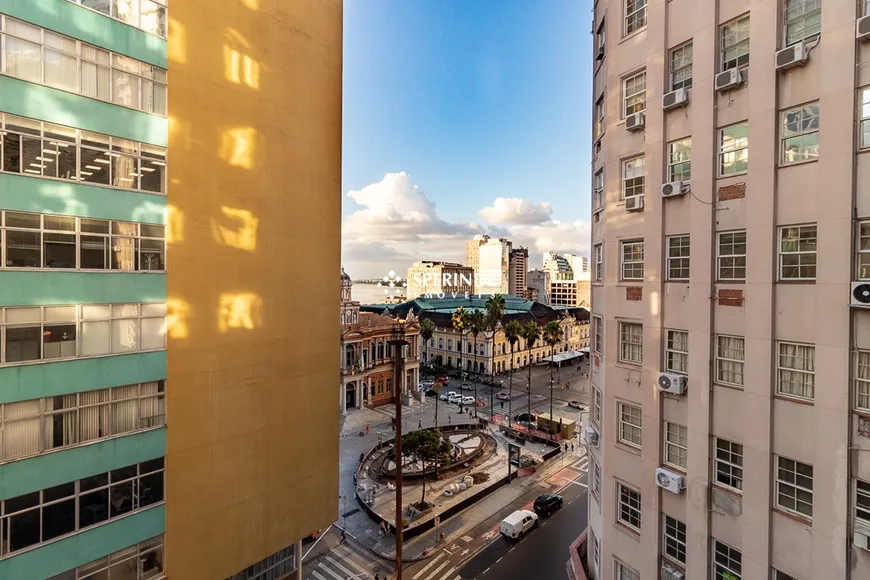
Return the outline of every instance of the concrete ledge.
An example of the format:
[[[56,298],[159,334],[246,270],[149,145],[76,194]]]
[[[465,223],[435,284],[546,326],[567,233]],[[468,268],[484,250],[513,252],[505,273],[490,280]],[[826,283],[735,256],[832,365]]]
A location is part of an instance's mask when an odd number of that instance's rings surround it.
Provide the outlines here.
[[[569,559],[567,565],[569,576],[569,580],[587,580],[588,578],[581,558],[581,554],[586,555],[587,543],[588,528],[587,527],[569,547]]]

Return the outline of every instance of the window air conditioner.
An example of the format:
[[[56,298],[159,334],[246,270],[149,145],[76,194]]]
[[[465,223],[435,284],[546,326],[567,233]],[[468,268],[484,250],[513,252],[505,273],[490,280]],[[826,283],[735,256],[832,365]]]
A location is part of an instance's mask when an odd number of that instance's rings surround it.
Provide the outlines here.
[[[592,425],[584,427],[584,438],[586,443],[589,447],[598,448],[600,441],[600,437],[598,432]]]
[[[642,211],[644,208],[644,195],[635,195],[633,196],[629,196],[625,198],[625,207],[626,211]]]
[[[663,198],[680,196],[684,194],[683,185],[679,180],[675,182],[666,183],[661,186],[661,194]]]
[[[627,131],[632,132],[643,130],[645,126],[645,114],[642,112],[638,112],[627,116],[625,120],[625,127]]]
[[[689,99],[688,94],[688,90],[684,88],[680,88],[665,94],[662,100],[662,106],[663,110],[669,110],[688,105]]]
[[[870,281],[853,281],[851,285],[851,293],[850,306],[860,308],[870,308]]]
[[[687,389],[688,376],[675,373],[662,372],[658,374],[657,382],[660,391],[680,395],[684,394]]]
[[[737,68],[733,68],[717,74],[715,77],[715,90],[718,92],[725,92],[740,87],[743,83],[743,76],[741,70]]]
[[[779,51],[775,52],[775,69],[778,71],[784,71],[797,66],[803,66],[808,61],[808,52],[804,43],[800,42],[796,44]]]

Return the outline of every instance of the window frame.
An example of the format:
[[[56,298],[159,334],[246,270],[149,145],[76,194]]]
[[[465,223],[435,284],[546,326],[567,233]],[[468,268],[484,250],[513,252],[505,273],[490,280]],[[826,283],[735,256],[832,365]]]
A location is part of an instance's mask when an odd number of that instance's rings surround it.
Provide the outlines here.
[[[601,430],[603,397],[600,389],[593,385],[592,387],[593,391],[592,396],[592,404],[590,420]]]
[[[686,566],[687,542],[686,524],[683,522],[665,513],[662,513],[662,556],[666,559],[681,566]]]
[[[783,36],[784,48],[792,46],[801,42],[805,42],[820,37],[821,33],[821,2],[819,1],[817,6],[808,10],[806,8],[807,3],[813,2],[813,0],[784,0],[782,8],[783,18]],[[799,14],[789,17],[790,10],[793,4],[800,4],[803,9]],[[807,25],[807,20],[810,20],[817,15],[818,23]],[[803,26],[794,31],[790,31],[791,26]],[[798,32],[800,33],[793,36],[793,32]]]
[[[716,485],[721,486],[741,495],[743,494],[742,489],[744,469],[744,459],[743,444],[720,437],[715,437],[714,442],[714,446],[715,476],[714,480]],[[732,485],[736,482],[739,486]],[[739,458],[739,462],[734,460]]]
[[[779,396],[814,402],[815,378],[815,345],[788,341],[777,341],[776,370],[776,393]],[[795,367],[785,366],[783,362],[784,358],[793,358],[808,361],[813,370],[807,370]],[[795,347],[795,355],[785,354],[783,348]],[[793,385],[789,387],[783,386],[786,384]]]
[[[647,26],[647,0],[624,0],[623,5],[623,37],[633,34],[642,30]],[[632,8],[632,2],[634,5]]]
[[[687,330],[673,329],[665,329],[665,339],[663,352],[664,358],[663,365],[666,372],[688,375],[688,346],[689,334]],[[681,342],[685,345],[685,350],[678,350],[682,346]],[[685,340],[681,341],[683,337]]]
[[[857,88],[859,94],[856,100],[858,108],[857,114],[858,124],[858,136],[857,143],[859,151],[865,151],[870,150],[870,85]]]
[[[870,413],[870,350],[861,349],[857,349],[853,358],[855,367],[854,377],[855,385],[855,409],[866,413]],[[867,375],[862,378],[862,374]]]
[[[778,281],[801,282],[815,282],[817,272],[818,228],[816,223],[806,223],[778,227],[778,249],[777,253],[778,263]],[[797,249],[785,250],[786,243],[791,244],[797,244]],[[800,249],[804,243],[811,243],[813,250]],[[785,237],[793,231],[798,237],[792,240]],[[785,265],[789,258],[796,259],[798,263]],[[787,274],[787,270],[796,269],[796,275]],[[812,233],[812,237],[804,237],[804,232]]]
[[[606,131],[606,102],[603,94],[595,101],[595,140],[601,139],[604,135]]]
[[[780,166],[789,166],[819,160],[820,106],[819,101],[812,101],[796,107],[785,109],[780,112],[779,136],[779,155]],[[800,157],[788,161],[789,143],[799,142]],[[787,127],[792,123],[797,123],[800,127],[792,131]],[[810,145],[804,146],[805,139],[810,141]],[[803,128],[805,122],[809,122],[809,128]],[[815,145],[812,145],[814,135]]]
[[[154,562],[159,566],[159,570],[165,569],[165,541],[164,534],[158,535],[74,568],[63,573],[52,577],[47,580],[90,580],[100,574],[129,561],[131,567],[138,569],[137,578],[141,580],[160,580],[166,577],[161,571],[156,575],[150,574],[154,568],[142,570],[138,566],[147,561],[150,554],[155,554]]]
[[[713,580],[742,580],[742,552],[736,548],[725,543],[719,540],[714,537],[712,544],[713,555],[711,564],[713,569]],[[723,556],[724,562],[719,559],[720,554]],[[724,576],[727,572],[728,576]]]
[[[691,265],[690,246],[691,242],[689,234],[677,235],[667,236],[665,241],[666,253],[666,281],[685,282],[690,280],[690,271]],[[679,255],[672,255],[673,251],[680,251]],[[685,255],[681,252],[686,252]]]
[[[747,12],[719,26],[719,65],[718,70],[722,72],[734,68],[741,69],[747,67],[750,61],[750,40],[751,28],[750,13]],[[734,49],[736,56],[731,59],[727,58],[727,52]],[[745,24],[745,30],[741,29]]]
[[[629,158],[622,159],[620,163],[620,196],[619,201],[624,201],[627,197],[641,196],[645,195],[645,157],[643,153]],[[631,177],[626,176],[628,171],[634,172],[639,166],[641,175],[635,175]]]
[[[641,491],[635,488],[631,487],[620,481],[616,481],[617,489],[616,497],[617,505],[616,522],[637,533],[641,533],[642,519],[642,495]],[[623,507],[625,508],[627,519],[623,519]],[[630,503],[624,503],[623,496],[627,499]],[[632,523],[635,519],[637,523]]]
[[[646,109],[646,94],[647,90],[646,79],[646,69],[642,69],[628,74],[622,77],[621,82],[622,97],[621,112],[621,120],[635,113],[644,113]],[[630,84],[633,80],[635,84],[634,88],[629,89]],[[642,84],[642,88],[637,87]]]
[[[158,38],[167,39],[168,35],[168,25],[169,21],[168,14],[168,0],[150,0],[155,4],[163,8],[163,31],[166,32],[162,35],[147,28],[143,27],[142,22],[144,15],[142,12],[143,3],[138,3],[139,10],[137,15],[137,23],[133,23],[113,14],[116,12],[116,4],[117,0],[112,0],[110,8],[111,13],[106,13],[91,7],[84,4],[82,0],[66,0],[86,9],[103,15],[112,19],[134,27]]]
[[[620,240],[620,281],[644,281],[644,239],[632,239],[630,240]]]
[[[640,580],[640,576],[639,572],[620,561],[616,559],[616,580]]]
[[[855,480],[855,500],[854,504],[855,514],[855,519],[870,526],[870,482],[857,478]]]
[[[664,421],[663,428],[663,463],[684,472],[687,470],[688,450],[688,434],[687,427],[670,421]],[[680,461],[672,461],[671,457],[677,457]]]
[[[619,362],[624,364],[639,365],[643,365],[643,325],[640,323],[625,321],[619,321]],[[632,331],[636,332],[639,340],[624,341],[627,331],[630,339]],[[640,356],[635,356],[634,351],[638,352]]]
[[[857,221],[856,228],[857,239],[856,242],[856,265],[855,280],[870,280],[870,220],[863,219]]]
[[[668,84],[671,92],[681,88],[689,89],[692,85],[693,49],[693,40],[691,39],[683,43],[674,47],[668,51]],[[688,77],[682,79],[677,82],[676,78],[678,74],[688,70]],[[689,55],[686,57],[686,51]]]
[[[593,497],[600,503],[601,497],[601,470],[600,465],[595,457],[589,454],[591,470],[590,469],[591,476],[590,489]]]
[[[691,136],[667,142],[667,170],[668,182],[680,182],[688,185],[691,181],[691,162],[692,140]]]
[[[780,455],[776,455],[774,461],[774,505],[779,509],[800,518],[813,520],[813,499],[814,469],[812,465]],[[794,495],[790,498],[794,501],[794,508],[781,503],[785,491],[792,490]],[[798,472],[799,465],[810,470],[810,476]],[[805,499],[798,499],[799,491],[809,495],[809,503]],[[808,506],[808,513],[798,510],[799,505]],[[809,480],[810,487],[806,487],[800,478]],[[789,474],[793,476],[793,480],[782,479]],[[789,462],[793,464],[793,470],[788,467]]]
[[[593,197],[594,209],[597,210],[604,208],[604,168],[601,168],[593,174]]]
[[[717,178],[727,178],[747,174],[749,161],[749,130],[748,121],[742,121],[721,127],[717,131],[717,143],[718,147],[717,160]],[[727,144],[728,132],[740,127],[745,127],[745,135],[730,136],[731,142]],[[744,166],[740,168],[741,157],[745,157],[743,160]],[[726,163],[735,170],[726,169]],[[726,161],[729,157],[733,157],[733,162]]]
[[[716,335],[716,377],[715,382],[723,384],[736,386],[741,388],[744,386],[745,354],[745,337],[721,334],[723,335]],[[721,339],[739,340],[741,344],[740,351],[743,357],[739,359],[729,358],[722,355],[723,350],[728,350],[721,344]],[[724,373],[736,374],[737,370],[724,371],[722,364],[723,362],[735,365],[739,365],[739,374],[741,378],[740,383],[729,381],[723,378]]]
[[[643,428],[642,407],[627,402],[619,401],[617,404],[617,438],[618,442],[638,450],[642,448],[643,434]]]
[[[603,243],[599,243],[594,245],[594,257],[595,261],[594,266],[594,282],[603,282]]]
[[[602,354],[604,350],[604,336],[603,317],[595,315],[592,317],[594,326],[594,349],[597,354]]]
[[[717,232],[716,239],[716,280],[722,282],[740,282],[746,280],[747,257],[748,251],[746,233],[746,229],[742,230],[732,230]],[[733,236],[731,242],[725,242],[726,246],[733,248],[733,253],[723,254],[723,237]],[[722,276],[723,269],[730,269],[734,271],[734,275],[730,277]],[[723,260],[733,260],[733,265],[723,267]],[[737,253],[736,250],[741,244],[743,247],[743,253]],[[742,235],[742,243],[735,237]],[[742,269],[743,275],[739,277],[738,272]]]

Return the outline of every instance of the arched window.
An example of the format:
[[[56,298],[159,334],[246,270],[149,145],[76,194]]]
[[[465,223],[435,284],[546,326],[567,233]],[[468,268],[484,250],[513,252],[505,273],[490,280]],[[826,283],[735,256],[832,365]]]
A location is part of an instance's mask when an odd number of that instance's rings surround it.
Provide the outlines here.
[[[345,367],[348,369],[353,368],[356,362],[355,359],[354,345],[345,345]]]
[[[447,366],[448,368],[452,367],[452,358],[453,357],[449,356],[447,358]]]
[[[472,353],[472,343],[470,342],[468,343],[467,344],[467,351],[468,353]]]
[[[384,358],[384,343],[380,340],[377,344],[377,359],[380,360]]]
[[[448,339],[447,343],[448,345],[447,349],[453,351],[453,343],[452,339]]]
[[[438,347],[439,349],[443,349],[443,338],[439,338],[438,343]]]
[[[391,358],[392,356],[392,345],[388,343],[386,345],[386,356],[387,358]]]

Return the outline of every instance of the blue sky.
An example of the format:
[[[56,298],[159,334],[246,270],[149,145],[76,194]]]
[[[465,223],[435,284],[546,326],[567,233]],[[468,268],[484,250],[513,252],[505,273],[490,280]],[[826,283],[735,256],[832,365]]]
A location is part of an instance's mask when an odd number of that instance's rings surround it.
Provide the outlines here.
[[[591,67],[591,0],[345,0],[344,39],[343,196],[345,264],[354,276],[375,276],[388,264],[398,272],[417,259],[463,259],[465,239],[479,230],[504,235],[528,247],[533,258],[545,250],[588,252]]]

